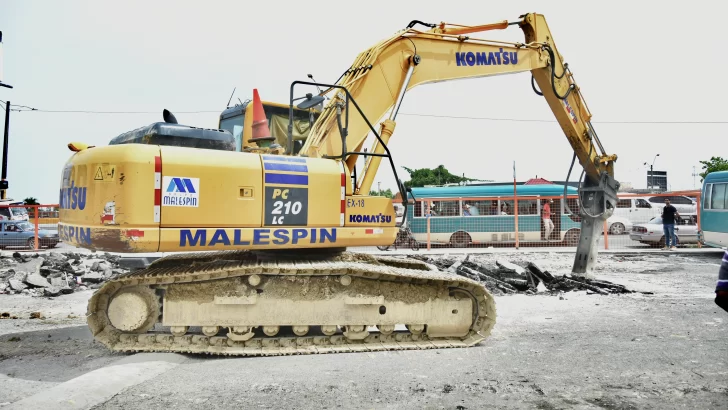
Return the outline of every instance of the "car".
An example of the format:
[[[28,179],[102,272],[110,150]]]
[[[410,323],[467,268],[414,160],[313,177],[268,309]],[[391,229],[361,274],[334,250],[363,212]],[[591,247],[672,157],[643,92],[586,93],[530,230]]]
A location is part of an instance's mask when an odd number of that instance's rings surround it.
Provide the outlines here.
[[[649,222],[641,224],[635,224],[630,233],[630,239],[647,245],[665,247],[665,239],[661,217],[654,217]],[[694,244],[698,244],[698,237],[697,214],[682,215],[676,220],[675,229],[675,234],[677,238],[677,245]]]
[[[631,231],[633,226],[632,222],[627,218],[617,215],[613,215],[607,219],[608,233],[611,235],[620,235],[625,234]]]
[[[28,249],[35,249],[35,226],[27,221],[14,221],[2,220],[0,223],[0,248],[11,247],[24,247]],[[57,231],[53,231],[38,229],[38,237],[39,247],[44,247],[54,248],[59,242],[59,236]]]

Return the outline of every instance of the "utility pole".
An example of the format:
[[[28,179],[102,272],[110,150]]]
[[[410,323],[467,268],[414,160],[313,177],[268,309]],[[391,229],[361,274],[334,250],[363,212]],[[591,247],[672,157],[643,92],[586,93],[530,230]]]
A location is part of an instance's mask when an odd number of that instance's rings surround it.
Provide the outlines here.
[[[695,190],[696,182],[696,176],[697,176],[696,172],[696,168],[697,167],[693,166],[693,171],[692,175],[694,179],[693,187]]]
[[[5,113],[4,134],[3,148],[2,161],[2,173],[0,183],[0,195],[2,199],[6,199],[6,193],[8,188],[7,175],[7,156],[8,150],[9,128],[10,101],[6,101]]]
[[[2,82],[3,76],[3,60],[2,39],[2,31],[0,31],[0,87],[10,88],[10,89],[14,88],[10,85]]]
[[[7,175],[7,157],[8,145],[10,105],[10,101],[6,101],[5,114],[4,138],[2,162],[2,174],[0,182],[0,196],[2,199],[6,199],[6,192],[8,188]],[[2,31],[0,31],[0,86],[12,89],[13,87],[2,82],[3,76],[3,60],[2,37]]]

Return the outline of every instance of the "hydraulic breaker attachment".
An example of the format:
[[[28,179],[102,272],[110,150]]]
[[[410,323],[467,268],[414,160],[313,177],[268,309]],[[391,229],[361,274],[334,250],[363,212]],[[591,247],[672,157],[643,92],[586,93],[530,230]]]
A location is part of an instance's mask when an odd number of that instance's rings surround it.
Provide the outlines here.
[[[596,245],[596,240],[603,226],[603,222],[612,215],[616,206],[619,182],[607,173],[602,171],[599,182],[595,185],[588,177],[584,180],[582,185],[579,189],[579,195],[581,222],[580,235],[572,273],[590,277],[598,253]]]

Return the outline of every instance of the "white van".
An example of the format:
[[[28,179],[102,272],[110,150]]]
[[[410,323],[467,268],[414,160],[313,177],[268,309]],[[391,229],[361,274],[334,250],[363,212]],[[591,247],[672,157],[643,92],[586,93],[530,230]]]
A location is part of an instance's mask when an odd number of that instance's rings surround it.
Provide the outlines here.
[[[661,216],[665,199],[670,199],[671,203],[677,210],[681,214],[695,214],[697,211],[697,204],[691,199],[682,195],[670,195],[666,196],[649,196],[622,198],[618,199],[614,215],[626,218],[633,223],[646,223],[654,217]]]
[[[10,207],[8,206],[20,205],[24,205],[24,201],[16,201],[12,199],[5,199],[0,201],[0,220],[27,221],[29,220],[29,217],[27,209],[23,207]]]

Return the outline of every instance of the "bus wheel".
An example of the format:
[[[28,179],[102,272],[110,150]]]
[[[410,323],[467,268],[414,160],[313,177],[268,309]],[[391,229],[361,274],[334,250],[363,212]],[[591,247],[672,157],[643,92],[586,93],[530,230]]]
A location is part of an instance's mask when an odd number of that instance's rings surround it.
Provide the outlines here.
[[[382,251],[384,251],[388,250],[390,246],[377,246],[378,249]]]
[[[471,242],[471,238],[469,234],[465,232],[460,231],[453,234],[450,239],[450,242],[453,247],[459,247],[457,248],[467,247]]]
[[[567,232],[564,239],[566,246],[577,246],[579,241],[580,232],[581,231],[577,229],[573,229],[568,231]]]

